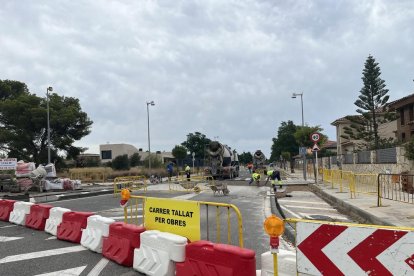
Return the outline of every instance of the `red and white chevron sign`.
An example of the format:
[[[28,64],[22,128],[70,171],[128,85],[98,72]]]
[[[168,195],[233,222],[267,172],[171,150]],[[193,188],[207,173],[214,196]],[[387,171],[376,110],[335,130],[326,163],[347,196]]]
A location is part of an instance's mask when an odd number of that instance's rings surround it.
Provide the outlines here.
[[[298,272],[310,275],[379,275],[383,276],[392,275],[414,275],[414,231],[409,231],[342,225],[334,225],[306,222],[298,222],[296,228],[297,236],[296,240],[297,248],[297,266]]]

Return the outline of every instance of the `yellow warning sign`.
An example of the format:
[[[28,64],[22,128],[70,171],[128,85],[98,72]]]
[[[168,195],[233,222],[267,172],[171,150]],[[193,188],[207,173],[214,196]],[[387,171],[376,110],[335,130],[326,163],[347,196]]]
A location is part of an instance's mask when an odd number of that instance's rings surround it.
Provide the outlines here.
[[[195,241],[200,240],[200,206],[198,202],[194,201],[177,200],[156,198],[146,198],[145,205],[145,217],[144,219],[145,227],[150,230],[157,230],[172,233],[186,237],[191,241]]]

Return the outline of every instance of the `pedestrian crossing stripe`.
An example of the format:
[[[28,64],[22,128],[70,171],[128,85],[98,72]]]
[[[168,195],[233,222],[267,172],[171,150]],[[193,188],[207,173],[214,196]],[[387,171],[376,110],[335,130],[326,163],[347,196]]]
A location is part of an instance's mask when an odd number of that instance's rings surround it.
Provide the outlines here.
[[[16,255],[8,256],[4,258],[0,259],[0,264],[1,264],[20,261],[32,259],[37,258],[46,257],[64,254],[69,253],[78,252],[88,250],[88,249],[80,245],[76,246],[74,246],[55,249],[50,250],[40,251],[22,254]]]

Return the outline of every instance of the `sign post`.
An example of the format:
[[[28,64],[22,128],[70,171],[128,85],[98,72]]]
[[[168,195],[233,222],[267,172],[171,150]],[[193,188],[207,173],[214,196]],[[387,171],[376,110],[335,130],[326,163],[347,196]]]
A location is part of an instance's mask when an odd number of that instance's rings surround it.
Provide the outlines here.
[[[316,169],[315,178],[315,183],[318,184],[318,157],[317,152],[320,150],[317,143],[320,139],[320,134],[318,133],[312,133],[310,138],[314,143],[313,149],[311,150],[315,152],[315,159],[316,157],[315,165]]]
[[[273,261],[274,275],[277,276],[278,274],[278,266],[277,253],[279,253],[278,246],[279,248],[279,237],[283,234],[285,229],[284,222],[283,220],[277,217],[273,214],[271,216],[267,217],[265,221],[264,222],[264,229],[266,233],[270,236],[270,245],[271,249],[270,251],[273,256]]]
[[[194,168],[195,156],[195,152],[192,152],[192,156],[193,168],[193,175],[194,173]]]

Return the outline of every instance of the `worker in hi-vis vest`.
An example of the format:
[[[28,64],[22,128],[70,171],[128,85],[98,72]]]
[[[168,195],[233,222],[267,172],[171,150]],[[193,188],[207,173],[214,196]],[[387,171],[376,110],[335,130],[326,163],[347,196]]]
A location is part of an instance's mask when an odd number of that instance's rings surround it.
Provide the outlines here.
[[[189,165],[186,165],[185,170],[186,175],[187,177],[187,181],[190,181],[191,169]]]
[[[254,170],[253,171],[252,176],[250,181],[249,184],[250,186],[252,182],[253,184],[253,181],[255,181],[257,186],[261,185],[260,184],[260,181],[261,175]]]
[[[277,170],[271,170],[267,171],[265,168],[264,172],[265,176],[266,174],[268,178],[267,177],[266,184],[268,180],[271,179],[271,184],[273,189],[275,193],[277,192],[276,183],[276,178],[278,181],[279,187],[282,188],[282,183],[280,175],[280,172]]]

